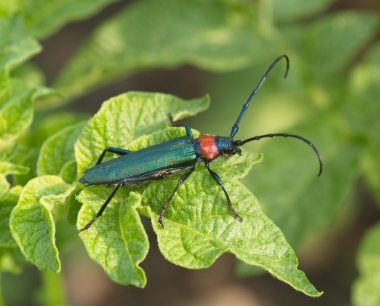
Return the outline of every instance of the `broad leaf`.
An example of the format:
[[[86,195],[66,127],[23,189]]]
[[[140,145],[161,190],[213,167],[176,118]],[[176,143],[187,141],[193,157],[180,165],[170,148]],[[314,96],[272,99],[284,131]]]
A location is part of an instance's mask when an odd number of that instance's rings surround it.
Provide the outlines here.
[[[134,139],[145,134],[153,132],[170,124],[167,116],[170,112],[176,120],[193,115],[207,108],[209,103],[208,97],[187,101],[182,100],[176,97],[170,95],[135,92],[130,92],[107,100],[96,115],[92,118],[84,129],[75,146],[75,155],[78,166],[78,174],[80,175],[91,166],[93,166],[104,149],[110,146],[123,148]]]
[[[140,204],[141,200],[141,196],[135,193],[128,194],[125,190],[119,190],[119,192],[115,195],[111,204],[107,206],[107,211],[96,224],[86,231],[82,232],[80,235],[91,258],[102,266],[111,279],[117,283],[125,285],[132,284],[138,287],[144,287],[146,283],[145,273],[139,266],[146,256],[149,246],[148,238],[136,209]],[[83,205],[78,216],[78,228],[81,228],[90,221],[103,203],[105,198],[109,195],[111,189],[102,187],[91,187],[81,192],[78,199]]]
[[[143,204],[147,206],[142,210],[151,217],[153,226],[158,238],[159,247],[164,256],[170,261],[183,267],[196,269],[209,267],[219,256],[226,252],[230,252],[244,262],[264,268],[277,278],[289,284],[297,290],[311,296],[319,296],[320,294],[309,282],[303,272],[297,269],[298,263],[296,256],[281,232],[263,213],[253,195],[240,183],[233,179],[224,183],[235,208],[244,220],[241,224],[231,215],[223,192],[210,175],[195,173],[181,186],[170,204],[163,220],[165,228],[161,228],[157,220],[163,204],[168,198],[176,183],[176,179],[168,179],[163,182],[153,182],[143,192]]]
[[[43,176],[32,179],[24,188],[21,193],[19,202],[12,212],[10,220],[10,227],[13,236],[26,259],[35,265],[41,270],[50,270],[56,272],[60,271],[60,262],[58,256],[58,252],[55,241],[55,223],[66,208],[66,199],[76,187],[66,184],[61,178],[54,176]]]
[[[58,175],[66,163],[74,159],[74,145],[80,134],[84,126],[84,123],[80,123],[68,127],[53,135],[45,142],[41,148],[40,154],[37,167],[37,172],[39,176],[46,175]]]
[[[0,18],[0,75],[2,71],[9,72],[11,69],[20,64],[32,56],[40,51],[40,47],[36,40],[31,37],[27,32],[23,26],[20,17]]]
[[[35,36],[40,38],[44,38],[52,34],[68,22],[78,20],[82,20],[85,18],[94,14],[110,3],[116,2],[116,0],[83,0],[79,1],[73,0],[35,0],[31,1],[22,1],[20,6],[22,10],[25,23]],[[15,0],[2,0],[6,2],[11,2]]]
[[[77,53],[57,81],[56,85],[67,98],[79,95],[97,86],[110,82],[134,72],[156,67],[164,67],[173,68],[185,63],[189,63],[206,69],[222,71],[245,67],[254,61],[259,51],[263,53],[265,44],[257,33],[257,27],[254,22],[256,18],[256,6],[249,3],[218,0],[198,0],[194,1],[178,0],[146,0],[136,2],[127,7],[116,16],[99,27],[92,36]]]
[[[23,187],[17,186],[8,191],[4,196],[0,198],[0,248],[6,248],[15,247],[17,246],[11,234],[9,226],[9,221],[11,212],[16,205],[18,201],[22,188]]]
[[[358,259],[357,259],[360,276],[358,280],[354,283],[353,290],[353,306],[376,306],[380,304],[380,293],[379,289],[380,277],[380,246],[379,242],[380,236],[380,224],[377,224],[367,232],[359,250]]]

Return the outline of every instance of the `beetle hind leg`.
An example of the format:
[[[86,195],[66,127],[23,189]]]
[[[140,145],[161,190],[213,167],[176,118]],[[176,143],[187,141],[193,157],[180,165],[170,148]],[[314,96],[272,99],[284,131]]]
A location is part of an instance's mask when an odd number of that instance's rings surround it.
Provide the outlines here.
[[[191,170],[182,175],[178,181],[176,186],[163,206],[160,214],[158,219],[158,223],[160,224],[163,229],[164,227],[164,225],[162,219],[168,206],[172,199],[174,195],[177,191],[179,187],[183,182],[187,180],[190,175],[192,174],[195,169],[195,164],[191,169]]]

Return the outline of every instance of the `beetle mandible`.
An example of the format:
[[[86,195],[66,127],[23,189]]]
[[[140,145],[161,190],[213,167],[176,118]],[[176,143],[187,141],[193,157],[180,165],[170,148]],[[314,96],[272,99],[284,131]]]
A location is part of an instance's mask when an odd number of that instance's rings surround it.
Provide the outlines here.
[[[289,70],[289,58],[285,54],[278,57],[273,61],[247,99],[232,128],[229,136],[214,136],[201,134],[198,138],[194,139],[189,125],[185,124],[186,136],[181,137],[134,152],[114,147],[109,147],[104,150],[98,159],[95,166],[87,170],[79,182],[86,185],[116,185],[113,191],[90,222],[85,225],[79,232],[86,230],[100,217],[119,188],[123,185],[134,185],[157,179],[161,179],[187,170],[179,179],[174,189],[164,204],[158,219],[163,228],[162,218],[170,202],[178,189],[190,176],[199,162],[203,162],[211,176],[222,189],[226,197],[227,203],[232,214],[240,221],[243,221],[232,204],[229,196],[218,174],[210,168],[210,163],[219,156],[224,155],[230,156],[236,154],[241,155],[240,147],[248,142],[270,137],[286,137],[295,138],[304,142],[312,148],[317,156],[319,163],[319,170],[318,177],[322,172],[322,161],[318,150],[310,141],[298,135],[285,133],[273,133],[256,136],[243,140],[233,140],[238,131],[240,122],[251,102],[275,65],[283,58],[286,62],[286,68],[284,77],[286,78]],[[121,156],[117,158],[101,163],[107,151]],[[174,126],[171,115],[169,119]]]

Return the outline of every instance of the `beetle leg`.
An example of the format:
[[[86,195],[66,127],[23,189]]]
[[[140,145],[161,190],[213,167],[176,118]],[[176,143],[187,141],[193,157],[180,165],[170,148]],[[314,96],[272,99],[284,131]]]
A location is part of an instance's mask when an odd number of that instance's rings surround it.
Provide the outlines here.
[[[230,210],[234,216],[235,217],[241,222],[243,221],[243,220],[239,214],[237,212],[233,206],[229,196],[218,174],[209,168],[209,163],[205,162],[205,165],[209,172],[213,178],[221,187],[224,192],[227,199],[228,207],[229,205]]]
[[[170,122],[171,126],[176,127],[184,126],[186,131],[186,134],[187,136],[192,138],[193,140],[193,136],[190,126],[187,124],[181,125],[177,123],[177,122],[173,120],[173,117],[169,112],[168,115],[167,115]]]
[[[195,169],[195,164],[190,171],[182,175],[178,181],[176,186],[173,191],[169,197],[166,201],[162,208],[161,212],[158,219],[158,223],[164,228],[164,226],[162,220],[163,217],[165,213],[166,209],[168,205],[171,201],[174,195],[178,189],[181,184],[190,176]]]
[[[109,147],[105,149],[104,149],[102,153],[99,157],[96,163],[96,165],[100,164],[104,157],[106,153],[107,152],[108,152],[120,155],[125,155],[131,153],[133,153],[133,151],[131,151],[119,148],[113,147]]]
[[[103,213],[109,203],[115,194],[122,184],[122,182],[119,182],[116,186],[115,188],[107,199],[101,207],[93,219],[84,226],[83,228],[79,229],[79,233],[88,229]]]

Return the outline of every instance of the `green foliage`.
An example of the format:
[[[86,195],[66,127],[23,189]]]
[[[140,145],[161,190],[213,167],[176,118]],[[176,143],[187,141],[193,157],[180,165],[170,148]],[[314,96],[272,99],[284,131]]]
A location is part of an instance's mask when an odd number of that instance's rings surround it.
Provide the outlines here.
[[[232,185],[226,186],[237,209],[246,220],[241,224],[231,216],[223,193],[205,169],[192,175],[183,187],[179,189],[164,218],[165,230],[159,227],[156,220],[163,204],[173,190],[178,177],[150,183],[143,189],[141,211],[152,220],[153,227],[157,235],[160,250],[169,261],[187,268],[204,268],[209,266],[223,253],[230,252],[249,264],[261,266],[272,273],[276,277],[288,283],[298,290],[315,297],[320,294],[308,281],[303,272],[297,270],[298,262],[293,252],[280,231],[261,211],[255,199],[245,187],[233,179],[235,174],[238,178],[243,176],[251,165],[261,159],[260,155],[245,154],[240,158],[235,158],[228,162],[228,166],[220,162],[213,167],[222,177],[227,176]],[[168,125],[167,112],[173,113],[174,119],[195,113],[207,107],[208,99],[202,99],[185,102],[168,95],[139,93],[132,93],[108,100],[84,129],[76,144],[76,154],[79,172],[95,162],[101,151],[112,143],[122,148],[137,150],[173,138],[178,129],[173,128],[149,135],[161,127]],[[145,285],[145,276],[137,264],[146,256],[147,240],[137,213],[132,211],[140,208],[140,199],[128,200],[135,204],[125,206],[126,195],[119,195],[112,203],[114,208],[104,213],[101,219],[81,235],[91,257],[100,263],[113,280],[122,284],[134,284],[141,287]],[[78,216],[78,228],[81,228],[91,220],[97,210],[109,195],[106,188],[95,187],[82,191],[77,199],[83,204]],[[128,146],[128,140],[143,135]],[[144,113],[153,109],[154,116]],[[128,237],[134,244],[129,245]],[[98,144],[103,145],[96,151]],[[127,231],[133,231],[133,236]]]
[[[56,108],[99,87],[142,71],[157,68],[174,68],[189,64],[211,72],[223,72],[224,80],[217,82],[213,99],[221,102],[208,116],[218,118],[199,124],[210,129],[225,131],[226,123],[234,120],[245,92],[276,55],[286,52],[292,58],[288,81],[279,83],[274,75],[257,97],[269,111],[248,112],[238,134],[240,139],[271,127],[271,131],[281,128],[311,139],[321,151],[325,167],[322,178],[316,178],[318,169],[310,149],[296,141],[286,140],[265,144],[259,149],[266,154],[265,162],[250,169],[262,160],[263,155],[250,153],[246,147],[241,157],[220,158],[210,165],[222,178],[236,208],[244,219],[243,223],[236,222],[229,212],[224,195],[201,164],[186,183],[180,187],[164,218],[165,230],[157,225],[157,215],[178,180],[177,176],[139,186],[120,189],[102,217],[87,231],[80,234],[89,256],[101,266],[114,282],[145,287],[146,276],[140,265],[150,247],[139,213],[150,218],[162,254],[172,263],[188,268],[204,268],[210,266],[222,253],[230,252],[246,264],[239,267],[243,275],[256,274],[259,268],[312,297],[320,294],[297,267],[298,261],[290,245],[297,250],[314,235],[321,233],[332,234],[330,228],[341,216],[355,192],[355,182],[361,179],[380,204],[379,114],[380,48],[378,43],[369,44],[378,31],[378,15],[369,12],[336,11],[323,14],[335,1],[261,0],[253,3],[239,0],[143,0],[133,2],[95,28],[53,83],[53,89],[44,88],[44,74],[36,65],[26,61],[42,50],[36,38],[45,39],[69,22],[83,19],[95,14],[114,0],[79,1],[47,0],[20,1],[2,0],[0,7],[0,271],[16,272],[20,270],[16,254],[20,250],[26,259],[42,270],[60,271],[58,252],[62,253],[57,222],[62,217],[62,229],[80,228],[89,221],[112,191],[105,187],[83,188],[76,180],[93,165],[106,146],[115,146],[134,151],[184,135],[184,129],[169,127],[167,114],[172,113],[176,121],[196,114],[208,108],[208,97],[186,101],[170,95],[131,92],[108,99],[87,124],[87,116]],[[353,305],[378,305],[379,230],[377,225],[366,236],[359,253],[360,277],[353,288]],[[237,179],[245,178],[244,182],[254,192],[255,196]],[[63,237],[62,245],[72,238]],[[223,110],[223,103],[228,106],[228,111]],[[53,293],[49,300],[56,300]]]
[[[173,0],[149,0],[134,3],[123,10],[110,20],[101,25],[73,58],[58,79],[56,85],[65,97],[70,98],[80,95],[93,88],[118,79],[134,72],[156,67],[176,67],[185,63],[190,63],[203,68],[217,71],[244,67],[250,64],[255,58],[251,54],[256,54],[261,48],[257,27],[254,22],[256,13],[255,6],[245,4],[241,2],[196,0],[197,1]]]
[[[353,287],[353,302],[355,306],[367,306],[378,305],[380,302],[380,291],[378,291],[380,270],[380,246],[379,242],[380,232],[380,224],[378,224],[369,230],[364,239],[360,248],[358,256],[358,266],[361,276],[355,283]]]
[[[20,194],[20,198],[10,217],[9,225],[13,236],[26,259],[35,265],[41,270],[50,270],[55,272],[59,272],[61,267],[58,255],[58,250],[55,243],[55,223],[66,208],[66,200],[75,187],[67,184],[60,178],[56,176],[41,176],[29,181]]]
[[[133,284],[138,287],[144,287],[146,283],[146,279],[144,271],[139,267],[139,263],[145,258],[149,248],[148,238],[146,234],[138,213],[136,209],[140,206],[141,198],[139,194],[122,191],[117,194],[113,199],[112,203],[99,224],[81,234],[81,238],[86,247],[87,251],[92,259],[102,266],[111,279],[116,282],[125,285]],[[86,225],[93,217],[109,195],[109,189],[102,187],[90,187],[79,194],[78,199],[83,205],[78,216],[78,224],[80,228]]]
[[[66,23],[70,21],[82,19],[97,12],[98,11],[108,4],[117,1],[115,0],[87,0],[83,1],[69,0],[43,0],[25,1],[3,0],[0,6],[0,13],[10,15],[17,13],[21,15],[28,28],[36,37],[43,38],[55,32]]]

